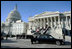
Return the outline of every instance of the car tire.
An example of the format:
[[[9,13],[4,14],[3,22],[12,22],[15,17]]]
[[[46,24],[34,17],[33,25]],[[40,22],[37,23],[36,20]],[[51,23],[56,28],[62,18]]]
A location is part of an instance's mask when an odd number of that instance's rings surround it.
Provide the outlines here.
[[[36,43],[39,43],[39,41],[36,41]]]
[[[62,42],[62,45],[65,45],[65,42]]]
[[[61,45],[61,42],[60,41],[56,41],[57,46],[58,45]]]

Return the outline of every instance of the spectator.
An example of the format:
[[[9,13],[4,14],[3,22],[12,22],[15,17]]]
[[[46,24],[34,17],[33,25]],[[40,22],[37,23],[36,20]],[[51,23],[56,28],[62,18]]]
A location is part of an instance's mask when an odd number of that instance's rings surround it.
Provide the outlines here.
[[[7,41],[9,35],[7,33],[6,38]]]
[[[39,32],[40,28],[39,26],[36,31],[37,32]]]
[[[45,31],[48,27],[48,26],[47,24],[45,27]]]
[[[62,31],[63,35],[63,41],[65,41],[65,29],[64,27]]]

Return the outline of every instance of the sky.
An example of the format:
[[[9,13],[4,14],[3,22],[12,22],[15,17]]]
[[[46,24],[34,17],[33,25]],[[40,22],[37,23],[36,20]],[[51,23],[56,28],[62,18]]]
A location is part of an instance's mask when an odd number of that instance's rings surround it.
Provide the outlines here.
[[[17,9],[21,16],[21,18],[24,22],[28,22],[28,18],[35,15],[39,14],[46,11],[59,11],[60,12],[71,11],[71,1],[1,1],[1,22],[5,22],[8,15],[14,8],[17,3]]]

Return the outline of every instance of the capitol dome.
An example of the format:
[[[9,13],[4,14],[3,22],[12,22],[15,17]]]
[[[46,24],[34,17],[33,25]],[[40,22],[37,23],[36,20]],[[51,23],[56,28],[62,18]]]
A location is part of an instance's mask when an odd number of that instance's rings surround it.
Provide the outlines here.
[[[6,20],[9,22],[13,22],[12,21],[16,22],[17,20],[21,20],[21,17],[18,11],[17,10],[17,4],[14,9],[14,10],[11,11],[8,16]]]

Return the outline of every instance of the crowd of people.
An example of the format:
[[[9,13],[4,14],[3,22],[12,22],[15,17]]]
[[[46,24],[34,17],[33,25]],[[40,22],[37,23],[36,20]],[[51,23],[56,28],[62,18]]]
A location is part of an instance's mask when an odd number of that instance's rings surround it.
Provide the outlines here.
[[[48,29],[49,30],[51,27],[47,25],[44,27],[39,28],[41,27],[39,27],[33,32],[40,33],[40,31],[44,30],[43,31],[44,35]],[[31,27],[31,32],[32,34],[33,30]]]

